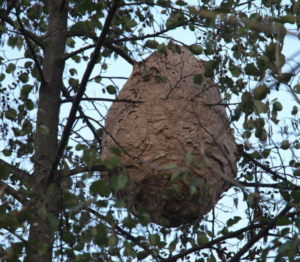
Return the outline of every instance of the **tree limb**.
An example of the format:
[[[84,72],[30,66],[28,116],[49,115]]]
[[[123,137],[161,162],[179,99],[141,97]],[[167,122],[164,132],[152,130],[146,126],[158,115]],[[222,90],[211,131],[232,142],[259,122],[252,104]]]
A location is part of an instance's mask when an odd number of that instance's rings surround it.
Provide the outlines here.
[[[33,33],[29,31],[24,29],[23,33],[21,30],[21,34],[25,36],[25,35],[36,44],[42,48],[44,48],[44,44],[39,37],[34,34]],[[8,17],[1,14],[0,13],[0,18],[3,22],[4,21],[14,27],[14,23],[12,19]]]
[[[14,189],[4,182],[0,180],[0,197],[3,193],[3,191],[17,200],[21,203],[24,204],[29,201],[22,195],[22,194]]]
[[[184,257],[194,252],[209,248],[214,245],[223,241],[227,239],[234,238],[243,233],[248,232],[246,231],[264,227],[257,236],[264,230],[264,234],[265,234],[275,225],[278,218],[285,215],[293,206],[288,204],[287,203],[287,207],[282,210],[278,216],[270,221],[260,223],[256,224],[252,224],[248,226],[234,232],[231,232],[221,237],[215,239],[211,241],[199,246],[195,246],[187,250],[186,250],[179,254],[166,259],[161,260],[161,261],[166,262],[175,262]],[[297,212],[293,212],[286,216],[295,216],[293,215],[300,213],[299,209]],[[230,262],[238,261],[240,260],[230,260]],[[263,234],[257,241],[264,236]],[[269,228],[268,230],[264,229]]]
[[[119,55],[130,64],[133,65],[135,65],[133,64],[137,62],[134,60],[122,50],[112,44],[105,44],[105,46]]]
[[[80,173],[92,171],[100,171],[98,172],[108,171],[108,169],[103,165],[96,165],[98,166],[84,167],[79,167],[81,168],[73,169],[69,170],[69,171],[66,175],[66,177],[69,177]]]
[[[273,219],[263,228],[260,231],[257,235],[253,236],[253,238],[241,249],[234,255],[235,256],[228,261],[230,262],[238,262],[242,256],[244,254],[250,249],[253,244],[254,244],[266,235],[270,229],[274,227],[278,218],[283,216],[293,207],[287,204],[287,206],[280,212],[278,216]]]
[[[104,25],[92,56],[88,64],[79,87],[76,97],[73,102],[71,110],[69,115],[68,120],[64,129],[60,143],[59,143],[55,158],[52,165],[48,178],[48,182],[51,182],[53,180],[55,172],[58,166],[64,151],[70,135],[74,122],[76,118],[76,114],[79,107],[80,102],[86,89],[87,84],[90,76],[97,60],[99,56],[99,53],[103,45],[110,26],[112,20],[118,7],[119,0],[115,0],[107,15]]]
[[[3,160],[1,158],[0,160],[0,164],[9,166],[10,171],[12,174],[17,176],[21,178],[21,180],[31,183],[31,175],[25,171],[18,168],[10,164],[9,164]]]
[[[31,45],[28,39],[24,28],[20,18],[19,16],[19,12],[16,6],[15,5],[16,14],[18,22],[21,28],[21,30],[20,30],[23,34],[25,38],[25,39],[33,57],[33,59],[37,68],[39,72],[40,78],[41,76],[41,81],[43,86],[46,87],[46,81],[43,74],[42,70],[35,54],[34,50]]]
[[[145,103],[142,101],[135,101],[128,99],[130,100],[126,99],[115,99],[99,98],[82,98],[81,101],[102,101],[113,102],[117,102],[134,103]],[[72,102],[74,101],[75,97],[71,97],[63,100],[61,100],[61,103],[65,103]]]
[[[275,172],[268,167],[262,164],[258,161],[252,157],[248,153],[244,152],[243,151],[243,155],[246,159],[247,158],[256,165],[258,166],[267,172],[271,174],[277,178],[282,179],[280,180],[286,181],[286,179]]]

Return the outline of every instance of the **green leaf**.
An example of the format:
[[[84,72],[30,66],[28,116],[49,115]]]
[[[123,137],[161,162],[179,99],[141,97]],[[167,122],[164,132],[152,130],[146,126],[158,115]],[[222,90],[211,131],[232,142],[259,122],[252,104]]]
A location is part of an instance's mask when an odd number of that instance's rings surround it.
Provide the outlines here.
[[[45,254],[46,253],[48,249],[47,244],[40,242],[39,242],[37,250],[39,255],[41,256]]]
[[[254,100],[253,103],[254,103],[253,108],[256,115],[258,115],[262,113],[267,113],[268,111],[268,106],[264,103],[258,100]]]
[[[287,150],[290,146],[290,144],[289,140],[285,140],[281,142],[281,146],[280,146],[283,150]]]
[[[176,172],[172,174],[170,181],[176,183],[174,182],[179,182],[181,180],[184,173],[182,172]]]
[[[276,222],[276,225],[279,226],[289,225],[292,224],[292,223],[288,217],[284,216],[283,217],[279,217]]]
[[[160,242],[160,236],[157,234],[153,234],[155,235],[149,235],[149,237],[148,237],[150,245],[157,246]]]
[[[295,202],[300,203],[300,191],[293,190],[291,194],[292,197],[294,201],[297,201]]]
[[[157,52],[161,54],[165,54],[166,52],[166,48],[165,43],[163,43],[157,46]]]
[[[12,151],[8,149],[4,149],[2,152],[4,156],[9,157],[7,156],[11,156],[12,152]]]
[[[300,176],[300,168],[296,169],[295,169],[293,173],[294,176]]]
[[[185,153],[184,156],[186,157],[184,157],[186,165],[187,164],[189,164],[193,162],[194,161],[194,157],[189,153]]]
[[[241,217],[237,216],[234,216],[233,220],[231,217],[227,222],[226,221],[227,227],[229,227],[237,223],[241,220]]]
[[[189,28],[191,31],[195,31],[195,26],[193,24],[189,24]]]
[[[194,83],[194,84],[199,85],[201,85],[203,82],[203,75],[201,74],[196,74],[193,79]]]
[[[10,73],[14,72],[16,68],[15,64],[11,63],[9,63],[6,70],[6,73]]]
[[[197,190],[195,186],[191,185],[190,188],[190,195],[192,196],[196,193],[196,189]]]
[[[95,181],[91,184],[90,189],[89,189],[91,194],[95,194],[98,193],[102,196],[107,197],[109,197],[111,192],[109,188],[107,187],[106,183],[102,180],[99,180]]]
[[[262,84],[264,85],[260,85],[256,87],[253,91],[255,101],[256,100],[262,100],[266,98],[267,94],[271,93],[270,92],[270,91],[266,84]]]
[[[116,190],[118,190],[126,187],[128,179],[127,176],[123,175],[118,175],[120,176],[112,176],[110,179],[110,185]]]
[[[300,85],[298,84],[296,84],[293,88],[294,92],[298,94],[300,94]]]
[[[27,83],[29,80],[28,74],[27,73],[23,73],[18,76],[19,80],[23,83]]]
[[[109,150],[118,157],[120,157],[122,152],[121,153],[121,149],[117,147],[110,147]]]
[[[191,49],[193,54],[198,55],[202,54],[203,50],[203,47],[199,45],[193,45]]]
[[[29,111],[34,109],[34,104],[31,99],[26,99],[24,103],[24,105]]]
[[[197,185],[198,187],[201,183],[202,182],[198,179],[194,177],[191,177],[190,184],[196,187]]]
[[[145,44],[145,47],[147,47],[151,49],[157,49],[157,48],[159,44],[157,41],[153,40],[147,40]]]
[[[59,221],[57,217],[52,213],[47,213],[46,215],[48,219],[50,222],[52,231],[56,231],[57,230],[59,225]]]
[[[269,149],[265,149],[262,153],[263,157],[266,158],[270,155],[271,150]]]
[[[28,62],[25,62],[24,66],[26,69],[32,67],[30,66],[34,63],[30,61],[26,61]]]
[[[48,134],[49,133],[49,129],[44,125],[40,125],[39,128],[40,132],[43,134]]]
[[[11,108],[10,108],[6,111],[5,112],[5,118],[10,119],[8,120],[13,120],[15,119],[17,115],[17,111],[15,109]]]
[[[0,179],[5,180],[7,180],[9,176],[10,172],[10,169],[8,165],[6,164],[0,164]]]
[[[23,96],[25,101],[25,97],[26,99],[31,91],[32,91],[33,87],[32,85],[23,85],[21,91],[21,95],[23,99]]]
[[[247,75],[258,76],[260,74],[260,70],[258,70],[254,64],[255,63],[251,63],[247,64],[245,68],[244,69],[244,70]]]
[[[177,168],[177,164],[176,163],[172,163],[168,165],[168,168],[173,169],[173,168]]]
[[[6,77],[5,74],[1,73],[0,76],[0,82],[2,82],[5,78]]]
[[[112,95],[117,93],[117,91],[115,87],[116,86],[110,85],[106,87],[107,92]]]
[[[213,77],[214,75],[214,68],[213,61],[211,60],[209,61],[207,61],[205,65],[205,71],[204,76],[210,78],[208,77]]]
[[[283,107],[281,103],[277,101],[274,103],[273,104],[273,110],[276,111],[282,111]]]
[[[200,245],[204,244],[208,242],[208,238],[205,234],[201,233],[198,233],[197,240],[197,244]]]
[[[287,14],[287,15],[281,17],[281,21],[284,23],[288,23],[293,24],[296,22],[296,18],[292,15],[291,14]]]
[[[137,22],[134,20],[127,20],[126,22],[126,26],[130,28],[132,28],[136,26],[137,26]]]

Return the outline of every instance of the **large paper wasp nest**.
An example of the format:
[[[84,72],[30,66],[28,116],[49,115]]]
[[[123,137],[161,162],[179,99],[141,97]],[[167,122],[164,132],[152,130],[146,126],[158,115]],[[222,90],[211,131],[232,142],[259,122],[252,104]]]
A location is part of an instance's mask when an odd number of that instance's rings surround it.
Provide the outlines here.
[[[138,216],[136,206],[143,205],[152,218],[152,222],[172,227],[191,222],[208,213],[215,205],[222,194],[230,188],[230,180],[235,178],[237,171],[236,156],[237,148],[224,105],[215,105],[223,102],[217,86],[212,79],[204,78],[202,85],[194,84],[194,76],[198,74],[204,74],[205,62],[197,59],[188,49],[176,46],[181,49],[181,54],[169,47],[164,55],[155,52],[142,63],[136,64],[130,77],[118,95],[117,99],[128,99],[136,101],[143,101],[143,103],[113,103],[108,113],[103,136],[101,158],[106,159],[114,155],[108,148],[121,146],[126,152],[122,152],[121,158],[122,170],[128,177],[127,187],[114,193],[120,199],[125,199],[129,211]],[[109,185],[109,176],[121,174],[118,170],[102,173],[103,180]]]

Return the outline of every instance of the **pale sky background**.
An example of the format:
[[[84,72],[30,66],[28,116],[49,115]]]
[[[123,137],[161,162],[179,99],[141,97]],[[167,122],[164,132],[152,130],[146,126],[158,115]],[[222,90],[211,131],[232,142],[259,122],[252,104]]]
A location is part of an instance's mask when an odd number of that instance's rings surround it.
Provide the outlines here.
[[[105,60],[109,67],[107,71],[102,74],[104,76],[118,76],[129,77],[133,67],[120,57],[115,62],[114,58]],[[298,38],[289,34],[285,39],[285,42],[283,51],[287,58],[294,59],[300,62],[300,47]],[[278,115],[278,119],[280,119],[284,116],[290,116],[290,113],[295,102],[292,96],[287,92],[280,91],[282,92],[271,91],[270,100],[276,97],[280,96],[280,100],[283,104],[284,108]],[[188,45],[194,43],[195,39],[192,32],[188,29],[185,30],[181,29],[176,29],[167,34],[168,36],[172,36],[176,39],[180,38],[182,42]],[[217,218],[221,220],[225,223],[228,219],[234,215],[241,216],[242,218],[246,218],[244,211],[246,209],[246,205],[242,201],[242,194],[239,194],[239,204],[237,212],[227,214],[227,215],[222,212],[216,212],[220,214]],[[87,88],[87,94],[92,97],[114,98],[114,96],[105,94],[104,96],[101,90],[103,88],[100,84],[92,83]],[[85,70],[86,64],[79,65],[74,63],[71,59],[69,60],[65,70],[68,74],[68,70],[73,67],[77,68],[79,81],[80,80]],[[19,53],[5,46],[0,48],[0,56],[2,51],[5,51],[7,57],[13,57],[17,58],[23,56],[23,52]],[[67,117],[72,103],[62,105],[60,120],[61,118]],[[108,109],[111,103],[105,102],[107,103],[98,103],[100,111],[104,116],[106,113],[106,106]],[[233,206],[233,202],[231,198],[225,197],[218,203],[231,207]],[[248,220],[244,219],[229,230],[234,230],[239,228],[245,226]],[[93,137],[92,133],[86,129],[83,133],[84,137],[89,138]],[[120,90],[126,81],[122,80],[113,80],[119,86]],[[112,84],[109,80],[103,79],[101,83],[108,85]],[[96,66],[93,72],[95,74],[99,74],[100,67]],[[159,42],[166,42],[166,40],[159,37],[155,39]],[[186,1],[191,5],[197,4],[199,1]],[[81,47],[79,42],[78,42],[75,49],[70,49],[71,52]],[[226,193],[229,195],[234,193],[233,188]],[[4,87],[7,82],[9,75],[6,75],[7,79],[2,83]],[[82,102],[81,104],[85,109],[85,105],[89,102]],[[36,109],[29,113],[34,116]],[[21,60],[20,65],[24,64],[26,60]],[[294,81],[294,85],[298,80],[297,76]],[[7,161],[9,160],[3,156],[0,157]],[[286,70],[289,70],[289,66],[285,66]],[[1,150],[3,149],[3,144],[0,144]],[[91,52],[85,52],[86,56]],[[295,62],[290,64],[294,66]],[[68,145],[72,145],[71,141]],[[232,251],[236,251],[235,247]],[[228,251],[231,251],[229,246]],[[95,117],[99,117],[96,114]]]

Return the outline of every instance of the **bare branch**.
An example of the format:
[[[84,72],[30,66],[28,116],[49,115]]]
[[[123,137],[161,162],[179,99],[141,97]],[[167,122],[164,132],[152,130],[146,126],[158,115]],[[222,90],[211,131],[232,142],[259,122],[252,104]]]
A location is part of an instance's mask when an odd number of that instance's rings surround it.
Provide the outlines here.
[[[37,68],[39,72],[40,78],[41,76],[41,81],[43,86],[46,87],[47,84],[46,83],[42,70],[35,54],[34,50],[31,45],[28,39],[24,28],[20,18],[19,16],[19,12],[16,6],[15,5],[16,14],[18,22],[21,28],[21,30],[20,30],[23,34],[25,38],[25,39],[33,57],[33,59]]]
[[[22,195],[22,194],[11,187],[4,182],[0,180],[0,196],[3,192],[3,191],[17,200],[21,203],[24,204],[29,201]]]
[[[55,172],[58,166],[64,151],[70,135],[74,122],[76,118],[76,114],[79,107],[80,102],[86,89],[87,84],[94,67],[99,56],[100,51],[103,45],[110,26],[112,20],[118,8],[118,4],[120,0],[115,0],[107,15],[104,25],[97,43],[92,56],[88,64],[84,74],[78,91],[76,97],[73,102],[71,110],[69,115],[68,120],[64,129],[60,143],[59,143],[55,158],[54,160],[49,174],[48,181],[49,183],[53,180]]]
[[[66,175],[66,177],[69,177],[80,173],[92,171],[96,171],[100,172],[107,171],[109,170],[104,166],[102,165],[98,165],[96,166],[86,167],[82,167],[75,169],[69,170],[69,171]]]
[[[83,98],[80,100],[85,101],[102,101],[113,102],[117,102],[134,103],[145,103],[142,101],[136,101],[125,99],[115,99],[99,98]],[[71,97],[63,100],[61,100],[61,103],[65,103],[72,102],[74,101],[75,97]]]
[[[27,30],[26,31],[23,27],[23,31],[20,30],[22,34],[22,35],[26,36],[36,44],[42,48],[44,48],[44,44],[39,37],[34,34],[31,32]],[[4,14],[0,14],[0,18],[3,22],[4,21],[12,26],[14,26],[14,23],[12,19],[8,17],[3,15]]]
[[[105,44],[105,46],[109,48],[109,49],[113,51],[119,55],[130,64],[133,65],[135,65],[133,64],[137,61],[134,60],[122,50],[115,46],[111,44]]]
[[[30,183],[31,181],[31,175],[25,171],[18,168],[10,164],[9,164],[3,160],[1,158],[0,160],[0,164],[3,164],[9,166],[10,172],[15,175],[21,178],[21,180],[25,181]]]
[[[287,205],[279,214],[278,216],[273,219],[263,228],[260,231],[257,235],[253,236],[253,238],[241,249],[234,255],[235,256],[228,261],[231,262],[236,262],[240,261],[240,259],[251,247],[254,244],[266,235],[267,235],[269,230],[273,227],[274,227],[278,218],[283,216],[293,207],[289,205]]]

